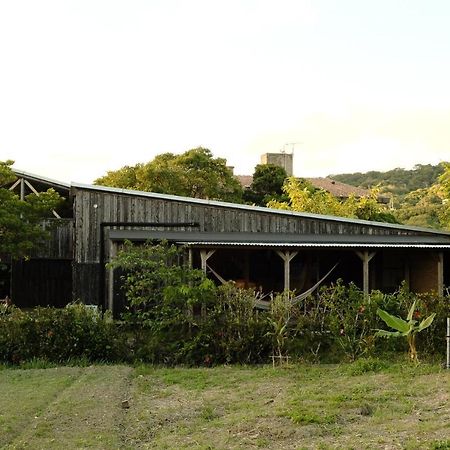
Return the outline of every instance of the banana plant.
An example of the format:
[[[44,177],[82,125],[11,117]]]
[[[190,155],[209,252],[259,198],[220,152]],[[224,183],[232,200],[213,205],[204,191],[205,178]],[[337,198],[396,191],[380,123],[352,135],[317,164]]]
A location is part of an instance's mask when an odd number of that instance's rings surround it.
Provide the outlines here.
[[[378,330],[375,336],[386,337],[406,337],[409,348],[409,356],[412,361],[418,363],[418,357],[416,347],[416,335],[431,325],[436,314],[434,313],[423,320],[419,323],[413,318],[416,304],[416,301],[414,301],[408,313],[406,320],[400,318],[392,315],[385,311],[377,308],[377,315],[390,327],[397,331]]]

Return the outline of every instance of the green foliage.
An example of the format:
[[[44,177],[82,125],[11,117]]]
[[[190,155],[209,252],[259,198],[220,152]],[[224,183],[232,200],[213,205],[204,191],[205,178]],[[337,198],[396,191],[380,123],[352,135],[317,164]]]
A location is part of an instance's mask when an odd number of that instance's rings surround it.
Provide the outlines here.
[[[205,321],[201,325],[199,336],[201,341],[208,344],[203,348],[208,348],[207,360],[211,363],[238,363],[245,364],[266,362],[271,350],[271,341],[269,333],[269,325],[267,312],[255,310],[255,301],[258,294],[251,290],[238,288],[232,283],[228,283],[219,287],[217,300],[210,311],[208,311]]]
[[[376,185],[382,193],[388,193],[392,195],[395,215],[401,223],[408,225],[435,228],[450,228],[450,164],[444,162],[435,166],[429,165],[416,165],[413,170],[397,169],[385,172],[373,172],[351,174],[333,175],[334,179],[353,185],[368,188]]]
[[[439,182],[442,189],[443,197],[442,203],[443,205],[442,209],[440,213],[440,219],[443,224],[446,228],[450,229],[450,163],[444,163],[444,170],[443,174],[439,178]]]
[[[339,279],[336,283],[322,287],[316,295],[308,297],[299,305],[300,309],[295,315],[297,326],[297,332],[292,338],[290,345],[294,347],[293,352],[302,357],[316,361],[325,359],[329,361],[339,361],[343,358],[353,361],[361,357],[369,357],[381,352],[397,351],[402,349],[399,343],[389,342],[377,343],[374,336],[376,328],[380,327],[382,322],[375,312],[379,306],[393,313],[398,313],[404,310],[404,305],[410,300],[403,289],[395,294],[388,295],[374,290],[370,296],[365,296],[361,289],[353,284],[345,285]]]
[[[363,375],[367,373],[376,373],[381,371],[387,368],[388,366],[387,362],[383,359],[375,357],[363,357],[353,362],[347,366],[347,373],[354,376],[358,376]]]
[[[287,355],[287,342],[290,336],[290,331],[289,327],[293,312],[295,307],[292,301],[291,296],[286,293],[281,293],[272,298],[270,315],[268,319],[271,327],[270,335],[273,337],[273,355],[276,355],[281,358]]]
[[[184,249],[164,242],[148,242],[143,245],[134,245],[127,241],[123,248],[108,266],[115,269],[120,268],[123,272],[123,286],[128,302],[127,311],[123,316],[124,320],[139,333],[134,338],[140,344],[136,356],[141,359],[172,364],[181,361],[189,343],[189,337],[198,325],[194,312],[210,308],[216,296],[216,288],[212,281],[206,278],[202,271],[188,267]],[[146,331],[142,336],[142,326]]]
[[[221,200],[235,202],[242,202],[242,188],[223,158],[214,158],[209,149],[200,147],[186,151],[180,155],[169,153],[160,154],[148,163],[140,163],[134,166],[126,166],[116,171],[110,171],[104,176],[96,180],[95,184],[131,189],[199,198]]]
[[[39,196],[33,193],[27,196],[25,200],[21,200],[16,194],[8,189],[2,187],[15,180],[15,176],[11,168],[13,161],[7,161],[5,162],[0,162],[0,255],[5,255],[15,258],[28,257],[32,251],[42,243],[48,235],[41,225],[42,220],[49,217],[52,210],[55,209],[62,200],[58,193],[51,189],[46,192],[42,192]]]
[[[284,200],[283,185],[287,177],[285,169],[279,166],[272,164],[260,164],[255,167],[255,169],[251,186],[244,191],[244,199],[246,202],[253,203],[260,206],[264,206],[271,200]]]
[[[381,309],[377,308],[377,314],[388,326],[397,331],[391,332],[393,331],[378,330],[376,336],[385,337],[398,337],[402,336],[407,338],[409,349],[409,354],[412,361],[417,362],[418,360],[415,340],[416,334],[429,327],[432,323],[436,314],[436,312],[419,322],[415,319],[416,305],[416,301],[415,299],[409,310],[406,320],[404,320],[399,317],[392,315]]]
[[[378,203],[378,190],[373,190],[369,197],[365,197],[357,198],[352,196],[347,199],[339,199],[323,189],[318,190],[314,189],[309,183],[304,180],[289,177],[283,186],[283,190],[288,197],[288,201],[282,201],[272,200],[266,205],[273,208],[320,214],[330,215],[393,223],[397,222],[394,216],[387,210],[385,205]]]
[[[116,324],[107,316],[103,317],[94,309],[78,304],[72,304],[63,309],[49,308],[36,308],[30,311],[25,311],[12,307],[3,307],[0,311],[0,361],[17,364],[27,361],[42,360],[53,362],[66,362],[70,360],[83,358],[89,361],[116,361],[122,359],[125,353],[124,344]]]
[[[400,196],[419,189],[423,189],[431,187],[444,170],[444,165],[443,163],[434,166],[430,164],[423,165],[421,164],[416,165],[413,169],[409,170],[398,168],[384,172],[376,171],[370,171],[366,173],[356,173],[348,174],[330,175],[330,178],[355,186],[367,188],[372,188],[378,185],[383,192],[390,192],[396,196]]]
[[[445,214],[446,208],[441,188],[439,184],[435,184],[429,188],[416,190],[411,192],[404,196],[398,208],[396,213],[400,221],[405,224],[409,225],[436,228],[442,228],[445,224]]]

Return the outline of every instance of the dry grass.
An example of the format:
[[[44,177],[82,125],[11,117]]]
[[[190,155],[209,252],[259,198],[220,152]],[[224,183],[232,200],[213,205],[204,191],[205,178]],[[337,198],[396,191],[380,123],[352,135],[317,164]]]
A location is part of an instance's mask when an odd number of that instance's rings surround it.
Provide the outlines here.
[[[385,366],[362,361],[352,365],[334,366],[318,366],[298,365],[287,368],[218,367],[211,369],[196,369],[111,366],[71,367],[24,370],[0,369],[0,448],[13,449],[69,448],[128,449],[328,449],[450,449],[450,374],[435,365],[423,365],[417,368],[400,364]],[[129,399],[130,408],[122,408],[121,401]]]

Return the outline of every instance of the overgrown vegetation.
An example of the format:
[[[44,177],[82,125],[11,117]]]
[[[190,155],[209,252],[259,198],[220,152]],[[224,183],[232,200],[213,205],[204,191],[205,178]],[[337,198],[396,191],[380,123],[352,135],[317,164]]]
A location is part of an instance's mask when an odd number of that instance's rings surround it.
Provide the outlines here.
[[[61,363],[73,360],[98,361],[119,361],[125,356],[124,339],[118,327],[107,314],[103,316],[94,309],[80,304],[72,304],[63,309],[53,308],[36,308],[27,312],[11,306],[0,306],[0,361],[15,364],[20,364],[38,359]]]
[[[108,314],[102,315],[93,308],[82,305],[70,305],[64,309],[42,308],[26,311],[4,306],[0,311],[0,362],[19,364],[38,359],[61,362],[77,359],[88,361],[138,361],[169,365],[211,366],[226,363],[254,364],[269,362],[273,356],[276,361],[295,360],[322,362],[354,361],[362,357],[372,357],[398,352],[407,353],[406,341],[376,339],[376,331],[385,327],[376,310],[386,311],[392,316],[405,317],[412,314],[415,320],[435,314],[435,319],[421,335],[417,343],[418,349],[426,356],[444,357],[445,321],[450,314],[450,300],[432,294],[420,296],[411,293],[403,286],[396,294],[386,294],[376,291],[367,296],[353,284],[345,285],[340,282],[322,288],[315,294],[297,303],[286,293],[275,296],[268,310],[260,310],[254,307],[261,294],[241,289],[230,283],[217,287],[202,272],[189,267],[183,249],[164,243],[137,246],[127,243],[110,267],[121,268],[128,306],[120,321],[113,321]]]
[[[291,306],[283,295],[277,297],[271,311],[261,311],[254,309],[255,295],[252,291],[239,289],[230,284],[217,288],[215,300],[204,308],[199,307],[198,314],[193,314],[184,307],[175,308],[171,315],[169,303],[151,314],[127,313],[122,321],[114,321],[82,305],[70,305],[64,309],[38,308],[32,311],[22,311],[13,307],[3,308],[0,318],[0,362],[16,364],[23,364],[36,358],[59,363],[72,360],[99,361],[139,361],[172,365],[179,364],[212,366],[223,363],[237,363],[248,364],[269,362],[273,354],[278,358],[289,356],[291,360],[322,362],[354,361],[358,358],[398,353],[407,354],[407,341],[376,339],[375,332],[385,325],[376,314],[377,308],[384,308],[397,315],[405,315],[413,295],[402,292],[388,296],[375,291],[367,298],[354,285],[346,286],[339,283],[322,289],[318,295],[310,297],[298,305]],[[415,317],[426,316],[430,308],[437,311],[436,318],[427,330],[422,333],[417,343],[418,349],[426,358],[433,356],[443,358],[445,349],[445,318],[450,314],[449,299],[432,296],[417,297]]]

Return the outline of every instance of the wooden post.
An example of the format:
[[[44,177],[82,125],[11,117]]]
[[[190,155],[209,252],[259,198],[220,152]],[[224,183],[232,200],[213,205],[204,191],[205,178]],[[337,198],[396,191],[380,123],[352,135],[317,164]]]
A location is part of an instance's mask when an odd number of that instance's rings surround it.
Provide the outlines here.
[[[438,255],[438,268],[437,266],[438,275],[437,292],[439,296],[443,296],[444,294],[444,259],[443,252],[439,252]]]
[[[215,253],[215,249],[209,250],[203,249],[201,251],[200,249],[201,264],[201,268],[206,275],[207,271],[207,260]],[[206,307],[205,303],[202,303],[201,310],[201,314],[202,318],[206,318]]]
[[[207,268],[207,260],[215,253],[215,249],[207,251],[209,250],[201,249],[203,250],[200,250],[201,263],[201,267],[202,271],[206,274]]]
[[[369,267],[369,263],[374,256],[375,256],[376,252],[373,252],[369,253],[369,251],[365,250],[362,252],[356,251],[356,253],[363,263],[363,291],[366,296],[369,294],[370,286]]]
[[[111,267],[108,272],[108,308],[113,314],[114,312],[114,271]],[[117,252],[117,248],[116,244],[112,241],[110,239],[109,246],[109,261],[110,261],[115,257]]]
[[[25,185],[24,180],[22,177],[20,180],[20,200],[25,200]]]
[[[277,254],[283,259],[284,263],[284,291],[289,293],[290,289],[290,264],[291,260],[299,253],[296,251],[291,251],[287,250],[283,251],[277,250]]]
[[[249,252],[246,248],[244,256],[244,272],[245,288],[248,288],[249,286],[250,273],[249,256]]]
[[[406,286],[409,290],[410,286],[410,265],[409,260],[406,260],[404,264],[404,278]]]

